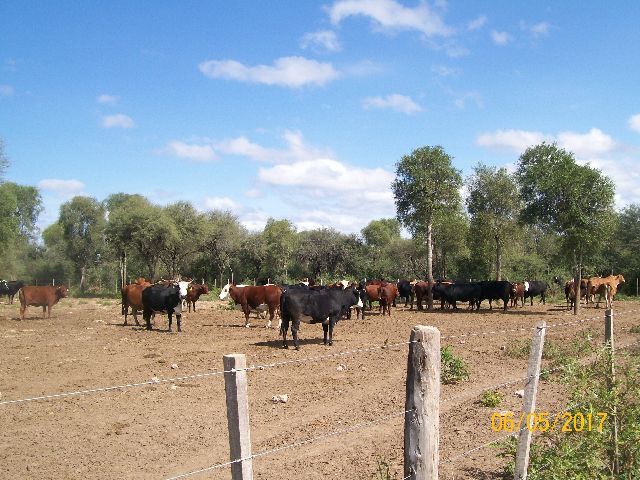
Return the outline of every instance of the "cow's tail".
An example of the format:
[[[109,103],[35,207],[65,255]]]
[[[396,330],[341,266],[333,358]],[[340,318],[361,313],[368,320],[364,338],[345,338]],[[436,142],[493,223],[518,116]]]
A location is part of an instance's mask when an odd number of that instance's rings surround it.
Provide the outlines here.
[[[126,312],[128,308],[127,295],[125,289],[123,289],[125,288],[121,289],[121,302],[122,306],[121,311],[121,315],[125,315]]]
[[[289,316],[285,314],[284,304],[286,300],[286,294],[285,296],[286,289],[281,293],[279,305],[281,323],[280,321],[280,335],[285,336],[289,328]]]

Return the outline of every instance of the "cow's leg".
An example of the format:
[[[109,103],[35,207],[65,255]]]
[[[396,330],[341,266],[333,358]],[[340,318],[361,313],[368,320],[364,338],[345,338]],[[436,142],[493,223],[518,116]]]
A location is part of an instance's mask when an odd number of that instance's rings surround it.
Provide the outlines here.
[[[151,320],[151,316],[152,312],[149,310],[147,310],[146,307],[143,311],[143,319],[145,320],[146,324],[146,329],[148,330],[152,330]]]
[[[26,310],[27,306],[25,305],[21,305],[20,310],[20,314],[21,320],[24,320]]]
[[[168,312],[168,332],[171,332],[172,330],[172,312]]]
[[[250,309],[249,305],[245,303],[246,304],[242,304],[242,308],[243,312],[245,315],[245,327],[248,328],[250,327],[249,320]]]
[[[46,305],[43,305],[42,308],[42,318],[45,318],[46,312],[46,307],[47,309]]]
[[[285,320],[281,318],[280,323],[280,332],[282,336],[283,342],[283,348],[288,349],[287,338],[286,340],[287,333],[289,326],[289,320]]]
[[[292,322],[291,329],[292,335],[295,349],[299,351],[298,331],[300,323],[300,319],[296,319]]]
[[[329,338],[328,345],[331,346],[332,346],[332,338],[334,326],[337,320],[331,319],[328,326],[329,334]]]
[[[181,314],[176,314],[176,318],[177,328],[178,332],[181,332]]]
[[[136,326],[140,326],[140,324],[137,317],[138,311],[138,310],[134,308],[133,310],[133,314]]]
[[[323,330],[323,342],[325,346],[327,345],[328,341],[328,335],[329,325],[324,323],[322,324]]]

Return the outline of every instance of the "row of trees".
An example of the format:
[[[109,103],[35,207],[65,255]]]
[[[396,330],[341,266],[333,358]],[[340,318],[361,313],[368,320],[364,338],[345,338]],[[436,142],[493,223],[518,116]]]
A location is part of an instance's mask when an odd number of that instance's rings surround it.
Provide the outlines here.
[[[402,158],[396,165],[396,179],[392,186],[396,200],[397,218],[372,220],[359,234],[344,234],[328,228],[299,232],[287,219],[270,219],[262,231],[250,233],[231,212],[200,212],[186,201],[158,207],[141,195],[115,193],[103,201],[78,195],[61,206],[58,221],[44,229],[40,243],[35,225],[43,204],[36,188],[2,181],[7,159],[0,154],[0,241],[9,247],[0,252],[0,276],[49,283],[54,278],[85,291],[114,292],[122,281],[142,275],[153,279],[181,274],[211,282],[223,282],[232,277],[239,282],[287,281],[304,277],[325,278],[397,278],[510,279],[566,277],[581,263],[588,273],[606,273],[616,269],[634,278],[640,271],[640,263],[635,258],[636,233],[640,230],[640,207],[633,205],[618,213],[613,208],[614,184],[597,170],[577,164],[572,154],[552,144],[542,144],[528,149],[520,158],[515,172],[479,164],[465,181],[442,147],[423,147]],[[401,237],[402,225],[412,234],[410,239]],[[463,185],[467,192],[464,201],[460,193]]]

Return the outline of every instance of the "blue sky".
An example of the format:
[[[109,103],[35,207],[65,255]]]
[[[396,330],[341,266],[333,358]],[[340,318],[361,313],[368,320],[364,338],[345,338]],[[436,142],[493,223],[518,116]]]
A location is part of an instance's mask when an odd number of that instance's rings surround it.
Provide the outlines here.
[[[8,180],[39,187],[45,203],[41,227],[56,220],[60,204],[75,195],[89,195],[101,200],[113,192],[140,193],[159,205],[187,199],[200,210],[229,209],[250,229],[261,229],[268,218],[289,218],[301,229],[329,226],[344,232],[357,232],[371,220],[396,214],[390,186],[398,159],[424,145],[441,145],[466,177],[479,162],[511,168],[527,146],[550,140],[575,153],[578,160],[598,168],[616,182],[618,207],[640,201],[640,2],[518,1],[428,1],[362,0],[261,2],[240,0],[231,2],[211,1],[60,1],[54,2],[0,1],[0,132],[10,164]]]

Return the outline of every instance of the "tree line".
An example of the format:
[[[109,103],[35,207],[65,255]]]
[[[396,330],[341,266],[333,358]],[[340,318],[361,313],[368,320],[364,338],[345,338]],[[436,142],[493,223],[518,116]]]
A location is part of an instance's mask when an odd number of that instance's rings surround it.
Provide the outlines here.
[[[232,278],[237,282],[287,282],[306,277],[327,281],[340,278],[429,279],[445,278],[454,280],[505,279],[509,280],[566,278],[578,271],[581,275],[619,273],[634,279],[640,274],[640,261],[636,254],[640,236],[640,205],[631,205],[617,212],[614,206],[615,184],[599,170],[577,163],[572,153],[546,142],[529,148],[519,157],[515,171],[479,164],[465,179],[442,147],[421,147],[402,157],[396,164],[396,178],[392,185],[398,216],[373,220],[357,234],[344,234],[329,227],[299,232],[290,220],[270,218],[262,231],[248,231],[230,211],[199,212],[189,201],[160,206],[137,194],[115,193],[102,200],[78,195],[61,206],[57,221],[39,232],[35,224],[43,208],[38,188],[7,182],[4,177],[8,161],[0,144],[0,276],[42,283],[68,283],[82,293],[114,293],[122,282],[142,276],[152,279],[175,277],[180,274],[218,284]],[[403,226],[411,237],[403,237]]]

